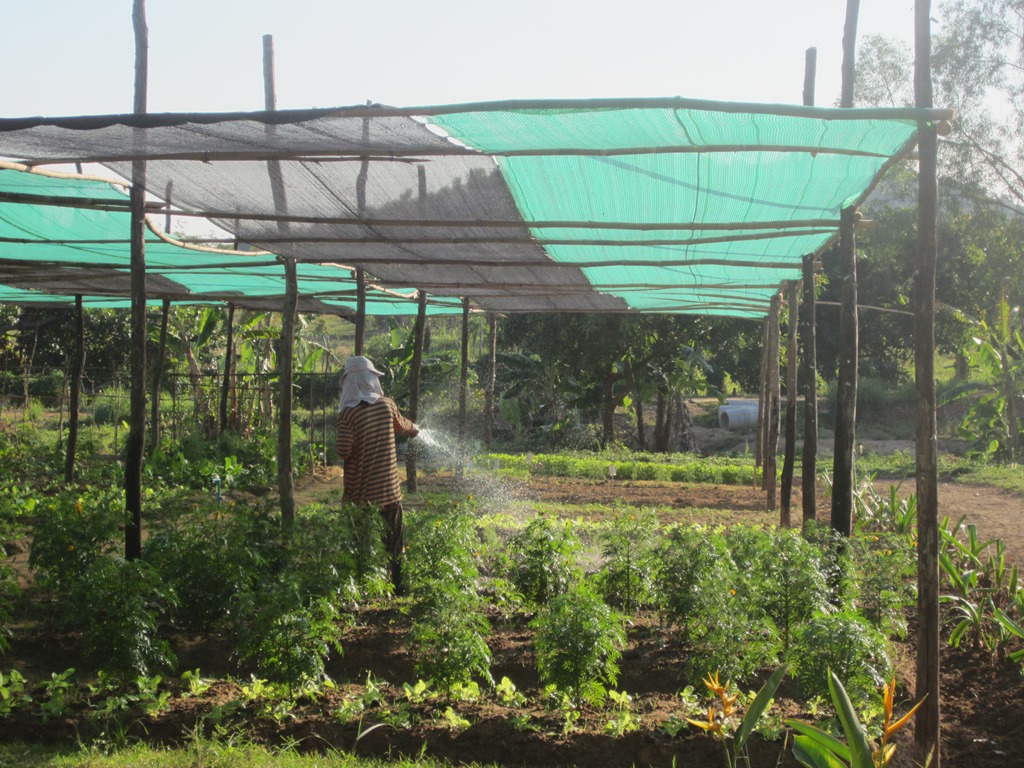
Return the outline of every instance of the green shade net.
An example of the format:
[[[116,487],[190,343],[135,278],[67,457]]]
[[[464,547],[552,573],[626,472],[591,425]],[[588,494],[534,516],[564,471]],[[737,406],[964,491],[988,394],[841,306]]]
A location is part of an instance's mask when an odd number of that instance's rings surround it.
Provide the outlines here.
[[[895,156],[911,148],[918,124],[910,119],[844,119],[857,113],[807,108],[798,116],[706,109],[538,110],[469,112],[432,117],[431,121],[463,144],[497,155],[497,162],[524,219],[529,222],[567,222],[567,226],[531,226],[531,231],[555,261],[581,266],[596,290],[616,295],[640,311],[693,311],[714,315],[761,316],[782,281],[798,278],[802,257],[822,251],[838,234],[840,211],[862,200]],[[636,228],[593,227],[590,223],[687,226]]]
[[[0,201],[0,282],[17,280],[20,285],[0,285],[0,301],[27,304],[63,304],[73,300],[73,294],[84,294],[86,306],[113,308],[130,306],[128,299],[105,295],[88,295],[88,285],[104,287],[103,293],[118,293],[117,284],[109,279],[127,275],[130,268],[130,245],[126,242],[130,228],[130,212]],[[152,299],[159,304],[159,292],[171,292],[177,301],[197,303],[279,297],[285,293],[284,270],[273,254],[218,253],[170,244],[150,235],[145,250],[148,279],[158,278]],[[111,184],[100,180],[53,177],[11,170],[0,170],[0,194],[78,198],[124,206],[128,196]],[[298,263],[297,270],[299,296],[321,300],[325,307],[354,311],[356,286],[350,268],[326,264]],[[409,288],[386,292],[368,290],[366,314],[397,315],[416,314],[415,290]],[[461,312],[461,303],[454,299],[428,302],[428,314]],[[91,282],[76,284],[82,275],[85,267]],[[34,282],[52,290],[26,288]]]

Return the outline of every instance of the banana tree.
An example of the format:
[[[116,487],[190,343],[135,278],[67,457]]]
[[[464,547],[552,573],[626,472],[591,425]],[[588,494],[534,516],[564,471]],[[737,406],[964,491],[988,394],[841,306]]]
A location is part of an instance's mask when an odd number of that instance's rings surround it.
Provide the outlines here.
[[[971,363],[982,371],[985,383],[972,382],[956,387],[948,393],[944,401],[948,403],[968,399],[970,404],[959,428],[960,434],[971,441],[969,454],[1016,460],[1021,451],[1019,421],[1021,407],[1018,382],[1024,375],[1024,334],[1020,307],[1011,305],[1007,298],[1007,281],[1004,282],[1000,301],[996,309],[994,322],[990,324],[984,320],[972,320],[974,331]]]

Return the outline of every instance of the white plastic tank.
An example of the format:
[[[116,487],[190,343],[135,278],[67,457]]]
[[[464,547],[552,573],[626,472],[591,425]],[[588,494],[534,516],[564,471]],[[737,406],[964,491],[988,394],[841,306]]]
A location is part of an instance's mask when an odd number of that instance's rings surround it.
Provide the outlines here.
[[[737,429],[757,425],[759,402],[755,400],[745,400],[733,399],[720,406],[718,413],[720,429]]]

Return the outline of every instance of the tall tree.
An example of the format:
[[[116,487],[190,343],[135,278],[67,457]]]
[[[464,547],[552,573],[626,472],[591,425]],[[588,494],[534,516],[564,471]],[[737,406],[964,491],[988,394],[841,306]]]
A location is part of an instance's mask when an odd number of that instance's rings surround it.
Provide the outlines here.
[[[973,198],[980,196],[1016,207],[1024,206],[1024,141],[1020,135],[1024,122],[1024,48],[1021,31],[1024,20],[1024,0],[948,0],[939,6],[937,32],[933,35],[932,64],[935,103],[957,110],[950,135],[940,143],[939,161],[940,189],[951,189]],[[879,36],[865,36],[858,54],[856,102],[863,105],[913,106],[913,57],[906,43]]]

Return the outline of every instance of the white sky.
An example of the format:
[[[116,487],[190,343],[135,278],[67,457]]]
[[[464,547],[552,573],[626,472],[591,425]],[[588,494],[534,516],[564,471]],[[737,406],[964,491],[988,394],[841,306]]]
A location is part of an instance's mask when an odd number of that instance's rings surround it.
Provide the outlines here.
[[[445,3],[419,0],[147,0],[150,49],[149,112],[262,110],[262,35],[274,35],[278,108],[334,107],[367,101],[409,106],[518,98],[563,98],[677,96],[735,101],[801,103],[805,48],[818,47],[816,104],[830,107],[839,93],[842,39],[846,0],[567,0],[449,0]],[[134,50],[130,0],[0,0],[4,41],[0,47],[1,117],[75,115],[131,112],[133,102]],[[913,0],[861,0],[858,39],[871,33],[913,39]]]

